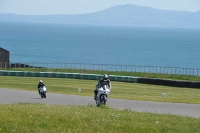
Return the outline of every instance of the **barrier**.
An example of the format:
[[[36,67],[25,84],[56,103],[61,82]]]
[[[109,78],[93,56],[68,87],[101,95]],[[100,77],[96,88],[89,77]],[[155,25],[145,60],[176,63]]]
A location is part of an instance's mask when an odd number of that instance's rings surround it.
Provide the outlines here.
[[[54,72],[32,72],[18,71],[14,71],[0,70],[0,76],[14,76],[31,77],[40,77],[57,78],[66,78],[83,79],[94,80],[98,80],[103,77],[101,76],[103,75],[97,74],[92,74],[76,73],[70,73]],[[110,75],[110,80],[115,81],[128,82],[137,83],[138,81],[137,77],[128,76],[124,76]]]
[[[200,90],[200,82],[196,81],[189,81],[175,80],[159,79],[151,78],[147,78],[128,76],[110,75],[109,76],[111,81],[129,82],[134,83],[139,83],[150,84],[167,86],[178,87],[197,88],[199,88]],[[98,80],[103,76],[98,74],[93,74],[75,73],[71,73],[47,72],[32,72],[14,71],[0,70],[0,76],[14,76],[33,77],[39,77],[58,78],[66,78],[83,79],[94,80]]]
[[[138,77],[138,83],[150,84],[157,85],[169,86],[174,87],[179,87],[192,88],[196,88],[200,89],[200,82],[196,81],[192,81],[176,80],[170,80],[164,79],[148,78],[144,78],[140,77],[139,79]]]

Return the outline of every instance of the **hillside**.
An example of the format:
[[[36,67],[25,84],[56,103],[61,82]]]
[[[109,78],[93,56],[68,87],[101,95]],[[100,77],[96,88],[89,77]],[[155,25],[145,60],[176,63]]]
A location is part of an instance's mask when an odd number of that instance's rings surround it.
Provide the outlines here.
[[[0,21],[9,22],[28,22],[49,23],[56,23],[77,24],[98,25],[110,25],[131,26],[146,26],[167,27],[185,27],[200,28],[200,11],[197,12],[181,11],[164,10],[156,9],[148,7],[139,6],[127,4],[128,5],[122,5],[116,6],[100,11],[87,14],[68,15],[64,14],[58,15],[28,15],[6,14],[0,14]]]

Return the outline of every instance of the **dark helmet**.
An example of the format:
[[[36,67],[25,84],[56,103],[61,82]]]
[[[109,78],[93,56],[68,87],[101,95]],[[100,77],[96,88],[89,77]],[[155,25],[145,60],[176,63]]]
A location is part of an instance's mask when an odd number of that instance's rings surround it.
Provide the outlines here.
[[[108,79],[108,75],[106,74],[104,74],[103,77],[103,79]]]

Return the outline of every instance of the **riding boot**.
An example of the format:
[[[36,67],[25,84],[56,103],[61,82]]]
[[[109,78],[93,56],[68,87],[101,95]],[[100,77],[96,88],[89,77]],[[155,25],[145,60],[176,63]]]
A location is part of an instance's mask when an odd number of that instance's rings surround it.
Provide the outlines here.
[[[97,96],[98,92],[97,90],[94,90],[94,99],[97,100]]]

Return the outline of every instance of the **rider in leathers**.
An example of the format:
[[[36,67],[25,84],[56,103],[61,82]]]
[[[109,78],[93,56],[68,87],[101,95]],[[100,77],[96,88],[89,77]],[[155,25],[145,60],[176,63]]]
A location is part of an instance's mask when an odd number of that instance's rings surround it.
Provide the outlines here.
[[[102,85],[106,85],[110,88],[108,89],[111,89],[111,83],[108,77],[108,75],[104,74],[103,76],[98,82],[96,86],[96,89],[94,91],[94,97],[95,101],[97,98],[98,90],[101,86]]]
[[[38,84],[38,91],[40,95],[40,91],[39,88],[45,86],[45,85],[41,79]]]

